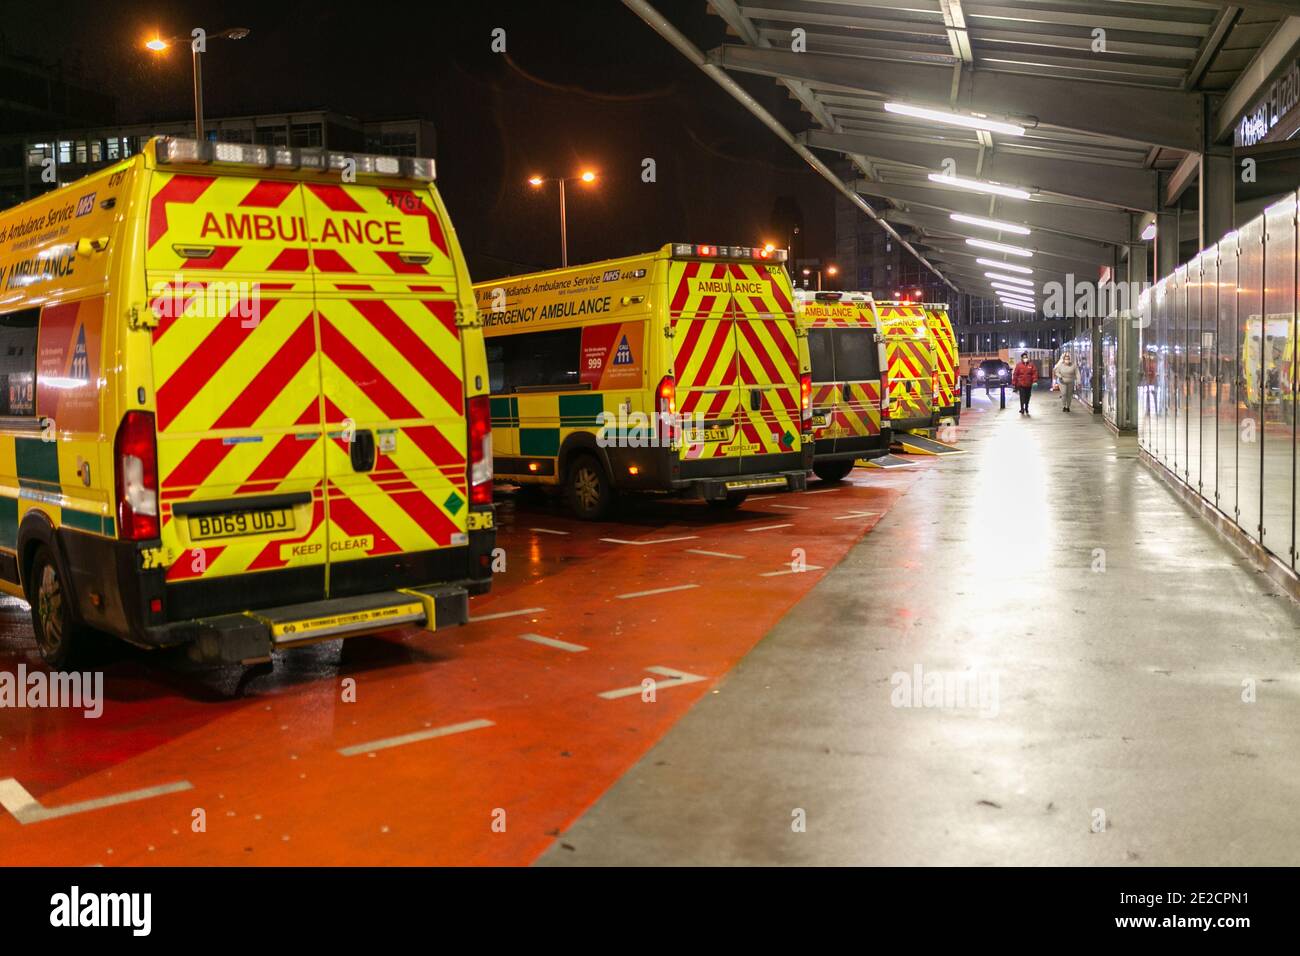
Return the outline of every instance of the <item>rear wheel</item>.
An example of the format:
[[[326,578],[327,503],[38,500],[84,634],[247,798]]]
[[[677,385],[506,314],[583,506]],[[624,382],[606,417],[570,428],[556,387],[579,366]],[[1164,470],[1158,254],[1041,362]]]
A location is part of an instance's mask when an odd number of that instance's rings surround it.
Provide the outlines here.
[[[609,479],[599,461],[591,454],[581,454],[570,463],[565,482],[565,496],[569,506],[576,516],[584,520],[599,520],[609,513],[614,497],[614,491]]]
[[[29,575],[27,588],[35,636],[41,656],[50,667],[57,670],[73,669],[85,658],[90,637],[88,630],[76,621],[69,590],[51,550],[47,545],[40,545],[34,555]]]
[[[838,482],[843,480],[855,466],[855,461],[851,459],[837,461],[815,462],[813,468],[814,473],[824,482]]]
[[[715,499],[711,499],[707,501],[709,507],[716,510],[735,510],[744,502],[747,497],[747,493],[730,493],[725,498]]]

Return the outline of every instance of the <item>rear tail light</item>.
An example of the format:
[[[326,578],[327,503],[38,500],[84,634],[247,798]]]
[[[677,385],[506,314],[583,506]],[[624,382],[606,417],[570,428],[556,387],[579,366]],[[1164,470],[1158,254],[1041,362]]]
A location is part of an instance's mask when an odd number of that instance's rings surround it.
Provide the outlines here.
[[[657,410],[659,418],[660,441],[670,446],[678,440],[679,424],[677,413],[675,390],[675,379],[671,376],[664,376],[660,381],[656,391],[657,397]]]
[[[117,517],[120,538],[134,541],[157,539],[160,535],[158,496],[158,478],[155,421],[152,413],[141,411],[128,411],[118,429],[114,444],[117,502]]]
[[[469,398],[468,409],[468,419],[470,474],[470,503],[479,505],[491,504],[493,495],[492,437],[490,419],[490,400],[488,396],[477,396]]]
[[[811,429],[812,417],[812,377],[810,372],[803,372],[799,376],[801,419],[804,431]]]

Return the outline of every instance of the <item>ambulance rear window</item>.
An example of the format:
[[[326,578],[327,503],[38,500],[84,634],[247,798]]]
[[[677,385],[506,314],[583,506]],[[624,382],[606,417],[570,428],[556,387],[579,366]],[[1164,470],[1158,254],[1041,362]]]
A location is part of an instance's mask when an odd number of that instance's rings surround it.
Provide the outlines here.
[[[0,416],[30,417],[35,415],[35,376],[39,309],[32,308],[0,315]]]
[[[835,381],[830,329],[819,328],[809,330],[808,339],[808,344],[810,355],[812,380],[816,382],[831,382]]]
[[[834,346],[836,381],[866,381],[879,378],[880,374],[878,359],[878,353],[874,331],[860,329],[835,329]]]

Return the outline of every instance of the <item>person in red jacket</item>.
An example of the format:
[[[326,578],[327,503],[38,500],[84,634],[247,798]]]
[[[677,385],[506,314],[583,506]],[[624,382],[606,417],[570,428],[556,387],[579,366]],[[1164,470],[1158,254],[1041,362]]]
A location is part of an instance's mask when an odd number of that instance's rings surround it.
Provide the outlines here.
[[[1021,405],[1020,410],[1021,415],[1029,415],[1029,405],[1033,387],[1037,380],[1038,374],[1037,367],[1029,362],[1027,353],[1022,353],[1020,360],[1013,371],[1012,384],[1018,391]]]

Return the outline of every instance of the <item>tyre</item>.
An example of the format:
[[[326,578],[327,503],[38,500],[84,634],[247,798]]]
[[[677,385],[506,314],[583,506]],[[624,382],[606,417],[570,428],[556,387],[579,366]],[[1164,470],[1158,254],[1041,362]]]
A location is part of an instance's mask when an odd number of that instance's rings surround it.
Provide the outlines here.
[[[599,520],[608,514],[614,499],[614,489],[604,469],[594,455],[580,454],[569,464],[565,481],[565,497],[569,507],[577,517],[583,520]]]
[[[730,493],[724,498],[707,500],[707,504],[711,509],[727,511],[736,509],[744,502],[747,497],[747,493]]]
[[[54,670],[74,670],[86,657],[91,636],[87,629],[77,621],[67,584],[49,546],[41,544],[33,557],[27,585],[28,600],[30,605],[34,632],[41,657]]]
[[[855,466],[855,461],[851,459],[837,461],[815,462],[813,468],[814,473],[823,481],[832,483],[842,481]]]

